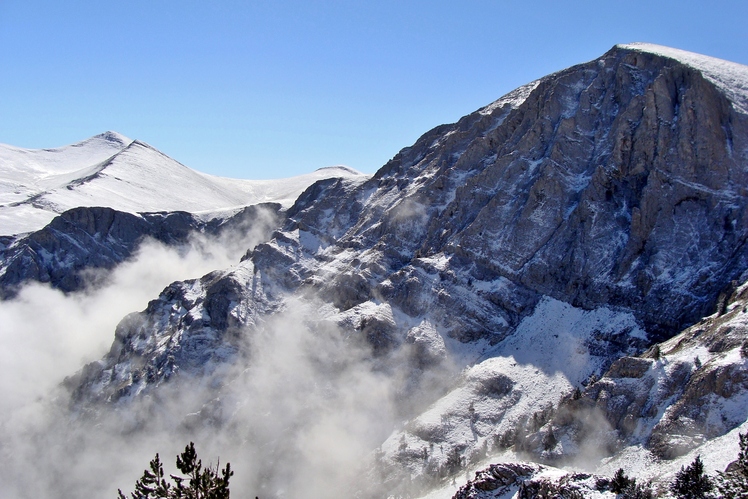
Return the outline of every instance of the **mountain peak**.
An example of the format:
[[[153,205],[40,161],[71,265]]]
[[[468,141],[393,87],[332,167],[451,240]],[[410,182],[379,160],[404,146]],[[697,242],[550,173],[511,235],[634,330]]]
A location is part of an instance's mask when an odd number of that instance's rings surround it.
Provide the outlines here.
[[[68,145],[51,149],[44,149],[48,151],[62,151],[70,149],[80,149],[104,151],[110,151],[110,154],[114,154],[118,151],[121,151],[128,147],[134,140],[114,131],[107,131],[78,142]]]
[[[729,63],[730,64],[738,64],[733,62],[685,50],[647,42],[633,42],[624,44],[618,44],[613,48],[624,50],[631,50],[665,56],[685,62],[696,59],[706,59]]]
[[[107,131],[100,134],[93,136],[90,140],[101,140],[112,143],[121,145],[123,148],[133,142],[133,140],[117,132],[113,131]]]

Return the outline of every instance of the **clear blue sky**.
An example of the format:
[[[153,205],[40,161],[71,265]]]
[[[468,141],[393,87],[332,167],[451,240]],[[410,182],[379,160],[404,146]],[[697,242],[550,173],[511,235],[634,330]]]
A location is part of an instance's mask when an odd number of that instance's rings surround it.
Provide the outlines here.
[[[615,44],[636,41],[658,43],[748,64],[748,1],[470,1],[279,1],[132,0],[127,2],[0,0],[0,142],[28,148],[53,147],[75,142],[109,129],[145,141],[190,167],[213,174],[245,178],[275,178],[304,173],[326,165],[343,164],[371,173],[433,126],[454,121],[524,83],[547,74],[599,56]]]

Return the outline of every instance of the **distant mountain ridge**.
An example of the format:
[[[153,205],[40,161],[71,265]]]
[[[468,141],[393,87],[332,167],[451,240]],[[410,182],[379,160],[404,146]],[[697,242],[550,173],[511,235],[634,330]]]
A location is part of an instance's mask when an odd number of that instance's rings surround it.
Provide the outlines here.
[[[254,226],[259,231],[290,205],[307,186],[321,179],[340,177],[364,180],[369,177],[345,166],[326,167],[305,175],[279,180],[246,180],[217,177],[194,171],[163,154],[144,142],[133,140],[115,132],[107,132],[75,144],[53,149],[28,150],[0,144],[0,298],[11,298],[26,282],[42,282],[67,292],[80,290],[87,284],[81,273],[94,269],[111,269],[131,256],[146,237],[170,245],[186,244],[194,233],[216,236],[231,228]]]
[[[29,150],[0,144],[0,235],[8,236],[40,229],[65,210],[78,207],[107,207],[130,213],[165,211],[184,211],[193,213],[237,210],[252,204],[275,202],[287,207],[309,185],[317,180],[334,176],[363,176],[358,172],[348,167],[331,167],[288,179],[266,180],[231,179],[204,174],[190,169],[143,142],[130,139],[115,132],[106,132],[76,144],[54,149]]]

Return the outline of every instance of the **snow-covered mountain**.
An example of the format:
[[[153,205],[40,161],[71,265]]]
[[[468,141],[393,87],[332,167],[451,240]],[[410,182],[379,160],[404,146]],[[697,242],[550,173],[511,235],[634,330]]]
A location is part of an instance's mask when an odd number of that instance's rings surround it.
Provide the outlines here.
[[[744,360],[748,234],[748,67],[646,43],[616,46],[601,57],[532,82],[452,124],[437,127],[400,152],[371,178],[347,175],[315,181],[269,226],[267,236],[232,267],[169,285],[146,309],[126,316],[117,327],[110,352],[66,380],[72,414],[98,428],[111,423],[127,435],[148,434],[159,423],[171,429],[173,438],[201,438],[246,467],[240,495],[279,497],[380,497],[387,494],[451,498],[467,470],[486,468],[457,497],[475,497],[487,482],[515,494],[518,476],[564,480],[565,473],[535,464],[486,467],[490,461],[525,459],[611,474],[617,466],[662,481],[700,451],[709,469],[724,468],[729,459],[715,451],[746,428],[748,387]],[[592,477],[574,476],[567,483],[592,490]]]
[[[148,145],[113,132],[107,132],[76,144],[54,149],[31,150],[0,144],[0,235],[6,236],[39,230],[59,214],[71,208],[84,207],[107,207],[127,213],[169,211],[184,211],[193,213],[237,210],[249,205],[273,202],[289,207],[303,190],[317,180],[340,176],[358,176],[358,172],[346,167],[323,168],[312,173],[291,178],[274,180],[250,180],[222,178],[191,170]]]

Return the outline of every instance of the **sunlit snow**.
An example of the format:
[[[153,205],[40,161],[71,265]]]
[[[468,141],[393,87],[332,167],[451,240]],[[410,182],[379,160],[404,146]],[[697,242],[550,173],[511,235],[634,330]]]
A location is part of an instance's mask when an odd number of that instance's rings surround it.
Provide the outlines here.
[[[0,235],[11,235],[40,229],[60,213],[71,208],[85,206],[103,206],[126,212],[185,211],[194,213],[223,211],[258,203],[273,202],[289,207],[308,186],[321,179],[339,177],[364,179],[368,177],[350,168],[342,166],[322,168],[311,173],[285,179],[267,180],[251,180],[223,178],[194,171],[140,141],[134,141],[114,132],[107,132],[79,143],[55,149],[31,150],[0,144]]]

